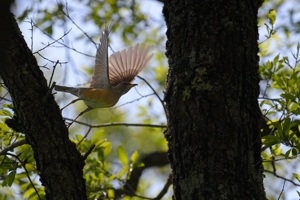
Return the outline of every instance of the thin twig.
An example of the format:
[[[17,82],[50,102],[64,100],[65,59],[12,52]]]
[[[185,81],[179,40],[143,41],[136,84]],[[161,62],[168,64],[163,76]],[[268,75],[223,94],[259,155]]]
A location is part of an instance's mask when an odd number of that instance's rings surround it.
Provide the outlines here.
[[[145,95],[141,95],[141,97],[133,100],[131,101],[129,101],[125,103],[118,106],[113,107],[112,109],[117,109],[115,108],[123,107],[125,105],[130,104],[136,101],[140,101],[138,100],[145,98],[149,96],[156,95],[153,93]]]
[[[142,127],[159,128],[164,128],[168,127],[165,125],[147,124],[141,124],[123,123],[110,123],[98,125],[92,125],[82,122],[68,118],[63,118],[66,120],[72,121],[74,124],[74,122],[89,127],[88,131],[87,132],[82,139],[78,142],[77,146],[88,136],[92,128],[110,127],[117,126],[123,126],[130,127],[128,126],[138,127]]]
[[[90,149],[84,154],[83,159],[84,160],[86,160],[88,156],[93,150],[95,148],[95,144],[93,145],[92,145]]]
[[[54,40],[53,42],[49,43],[42,48],[35,52],[32,53],[35,54],[36,54],[45,49],[53,44],[57,42],[67,35],[68,34],[70,33],[71,29],[69,30],[65,33],[59,38]]]
[[[59,60],[57,60],[53,67],[53,71],[52,71],[49,83],[49,87],[50,87],[54,74],[56,67],[59,62]]]
[[[283,186],[278,198],[278,200],[280,200],[280,198],[283,193],[285,186],[286,180],[284,180]]]
[[[95,128],[105,127],[118,126],[123,126],[130,127],[128,126],[139,127],[143,127],[158,128],[164,128],[168,127],[166,125],[150,124],[146,124],[130,123],[107,123],[109,124],[94,125],[90,127]]]
[[[4,100],[10,102],[12,102],[12,100],[5,97],[9,95],[9,92],[7,92],[4,94],[5,95],[0,97],[0,101]]]
[[[51,86],[48,90],[46,95],[44,96],[42,100],[44,101],[42,102],[46,102],[47,98],[51,95],[49,94],[52,94],[52,92],[56,84],[56,82],[54,81]]]
[[[298,184],[292,180],[291,180],[279,175],[278,174],[273,172],[269,170],[264,169],[264,173],[265,172],[269,173],[276,177],[284,180],[291,183],[296,186],[300,186],[300,184]]]
[[[295,159],[299,157],[300,157],[300,155],[298,155],[294,156],[285,158],[281,158],[269,160],[264,159],[261,161],[266,162],[274,162],[283,161]]]
[[[108,127],[118,126],[122,126],[131,127],[129,126],[136,127],[142,127],[159,128],[164,128],[168,127],[165,125],[151,124],[147,124],[131,123],[122,123],[117,122],[109,123],[98,125],[92,125],[79,121],[75,120],[77,121],[74,121],[75,122],[79,124],[87,126],[91,128],[95,128]],[[72,121],[74,120],[70,118],[63,118],[66,120]]]
[[[86,36],[95,46],[97,49],[97,45],[89,35],[81,28],[80,27],[80,26],[76,24],[74,20],[69,16],[70,15],[63,10],[61,10],[64,15],[79,29],[85,36],[86,34]],[[66,6],[67,11],[68,13],[68,8]]]
[[[170,174],[167,180],[167,181],[164,186],[161,192],[158,194],[156,198],[153,199],[155,200],[160,200],[167,192],[169,188],[172,183],[172,182],[171,178],[172,180],[172,174]]]
[[[156,91],[148,81],[144,78],[140,76],[137,76],[138,78],[142,80],[148,85],[155,95],[159,100],[164,110],[166,116],[167,111],[166,110],[166,109],[163,99],[160,97]]]
[[[10,153],[7,153],[7,155],[14,157],[20,162],[25,171],[26,175],[35,191],[39,199],[41,200],[41,198],[35,186],[34,185],[34,184],[31,179],[29,175],[28,169],[27,171],[25,164],[24,166],[24,164],[19,158],[18,156]]]
[[[95,58],[95,56],[87,54],[83,52],[81,52],[72,47],[69,46],[61,42],[57,41],[58,44],[62,45],[62,46],[74,51],[75,52],[82,55],[89,57]],[[52,40],[56,40],[56,39],[52,37],[52,36],[48,34],[40,28],[35,24],[33,25],[45,35],[52,39]]]
[[[87,137],[90,132],[92,128],[90,126],[88,130],[82,139],[78,142],[77,146],[79,146],[83,140]]]
[[[23,140],[13,143],[2,150],[0,151],[0,155],[6,155],[8,151],[10,151],[19,146],[21,146],[25,144],[27,144],[26,139],[23,139]]]
[[[30,19],[31,31],[30,29],[31,33],[31,52],[33,52],[33,28],[34,26],[33,21],[34,20]]]
[[[49,59],[45,57],[41,54],[38,52],[37,54],[40,56],[44,59],[54,64],[58,61],[54,61]],[[59,62],[59,64],[66,64],[69,62]],[[47,69],[49,69],[48,67]]]

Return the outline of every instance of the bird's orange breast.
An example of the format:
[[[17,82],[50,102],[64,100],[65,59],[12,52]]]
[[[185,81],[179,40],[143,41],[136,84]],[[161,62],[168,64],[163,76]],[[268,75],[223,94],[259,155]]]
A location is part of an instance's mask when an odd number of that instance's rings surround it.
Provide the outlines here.
[[[92,108],[105,108],[114,106],[118,101],[120,97],[120,96],[116,94],[116,92],[112,89],[104,89],[86,88],[82,88],[79,92],[79,96],[85,103],[87,105]]]

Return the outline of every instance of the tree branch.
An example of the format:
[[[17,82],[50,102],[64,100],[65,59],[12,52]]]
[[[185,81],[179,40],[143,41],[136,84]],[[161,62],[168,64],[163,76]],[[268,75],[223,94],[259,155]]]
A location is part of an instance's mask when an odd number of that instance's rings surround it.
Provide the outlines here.
[[[166,116],[167,111],[166,110],[166,109],[164,101],[160,97],[156,91],[152,86],[147,80],[140,76],[137,76],[137,77],[145,82],[150,88],[154,93],[156,97],[157,97],[161,104],[164,110]]]
[[[8,151],[10,151],[19,146],[21,146],[25,144],[27,144],[26,139],[19,141],[12,144],[8,146],[7,147],[0,151],[0,156],[2,155],[6,155]]]
[[[160,200],[167,192],[169,188],[172,183],[172,174],[170,174],[165,185],[164,186],[162,190],[157,196],[157,197],[153,199],[155,200]]]
[[[84,125],[88,127],[95,128],[107,127],[122,126],[131,127],[129,126],[136,127],[141,127],[158,128],[166,128],[166,125],[152,124],[133,123],[129,123],[115,122],[103,124],[97,125],[92,125],[79,121],[75,120],[74,122],[78,123],[79,124]],[[73,119],[69,118],[63,118],[66,120],[73,121]]]

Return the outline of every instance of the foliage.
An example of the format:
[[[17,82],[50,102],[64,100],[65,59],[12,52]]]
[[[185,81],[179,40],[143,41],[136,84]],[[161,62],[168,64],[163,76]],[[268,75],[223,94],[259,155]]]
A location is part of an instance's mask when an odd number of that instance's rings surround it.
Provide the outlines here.
[[[299,172],[294,168],[298,162],[298,157],[300,149],[299,130],[300,130],[299,109],[300,92],[299,88],[300,82],[299,72],[300,68],[299,63],[299,52],[300,46],[298,41],[295,41],[292,35],[299,31],[295,29],[294,14],[294,10],[299,9],[298,7],[290,8],[288,17],[291,23],[289,25],[280,12],[284,6],[289,6],[287,2],[281,1],[267,1],[262,8],[262,16],[261,21],[265,21],[265,30],[260,30],[265,33],[264,38],[261,37],[260,50],[261,63],[259,70],[261,81],[261,90],[259,99],[259,103],[264,117],[261,119],[262,123],[262,136],[263,150],[262,154],[266,178],[271,179],[277,178],[273,181],[282,181],[279,187],[275,188],[273,183],[271,187],[266,183],[267,194],[270,199],[279,199],[281,198],[294,199],[299,193],[295,187],[300,186],[299,181]],[[284,190],[291,190],[290,194]],[[270,11],[263,10],[268,7]],[[288,52],[284,49],[289,49]]]

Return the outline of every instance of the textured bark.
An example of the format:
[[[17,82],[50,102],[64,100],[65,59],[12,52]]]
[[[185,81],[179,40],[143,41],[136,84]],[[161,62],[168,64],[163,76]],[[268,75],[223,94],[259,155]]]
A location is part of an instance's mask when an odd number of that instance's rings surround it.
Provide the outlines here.
[[[240,0],[219,1],[213,0],[206,1],[192,0],[185,1],[179,0],[165,1],[164,10],[163,10],[167,25],[167,56],[169,60],[169,70],[165,100],[167,104],[168,116],[168,128],[166,135],[169,146],[169,157],[173,172],[174,199],[188,199],[192,200],[199,199],[266,199],[263,185],[262,166],[260,152],[259,120],[261,115],[258,105],[257,99],[259,92],[258,59],[258,40],[257,13],[260,2],[256,1]]]
[[[31,145],[34,152],[37,168],[40,173],[40,180],[45,187],[46,199],[86,199],[86,194],[85,183],[83,177],[83,172],[84,160],[76,148],[75,144],[70,141],[68,137],[68,132],[56,103],[51,92],[48,87],[45,79],[34,57],[28,48],[13,16],[9,11],[8,6],[4,5],[5,0],[0,3],[0,25],[1,29],[0,34],[0,75],[4,82],[13,100],[15,114],[13,119],[9,124],[26,135],[27,142]]]

